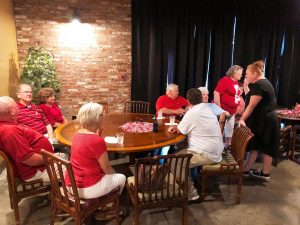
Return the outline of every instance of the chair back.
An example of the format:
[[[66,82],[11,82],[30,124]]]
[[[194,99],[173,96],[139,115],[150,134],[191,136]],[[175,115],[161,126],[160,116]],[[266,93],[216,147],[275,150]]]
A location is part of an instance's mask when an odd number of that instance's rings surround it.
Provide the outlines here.
[[[149,114],[149,108],[150,104],[149,102],[137,101],[127,101],[129,102],[125,102],[124,113],[138,113]]]
[[[50,186],[48,185],[44,185],[43,180],[41,179],[34,180],[29,182],[25,182],[18,179],[17,176],[17,172],[14,164],[9,157],[4,151],[0,150],[0,155],[4,160],[6,165],[7,177],[8,187],[9,193],[11,210],[12,209],[14,210],[15,218],[15,222],[17,225],[21,223],[20,222],[19,208],[18,204],[21,200],[26,198],[35,196],[40,194],[49,192],[50,190]]]
[[[187,199],[188,189],[187,191],[188,180],[189,166],[192,154],[181,154],[179,155],[169,155],[137,159],[135,165],[135,187],[134,187],[136,199],[141,199],[139,200],[143,202],[156,201],[161,201],[181,199]]]
[[[234,158],[238,164],[240,170],[243,170],[243,163],[247,146],[249,142],[254,136],[254,135],[248,127],[241,126],[236,128],[235,129],[233,133],[231,144],[231,153]]]
[[[18,179],[16,174],[15,169],[13,165],[7,155],[1,150],[0,149],[0,154],[1,156],[4,160],[6,165],[7,177],[8,186],[10,194],[12,193],[16,193],[17,191],[17,187]]]
[[[99,102],[97,103],[103,106],[103,115],[107,115],[109,113],[108,110],[108,103],[106,102]]]
[[[52,201],[58,203],[65,209],[69,209],[68,212],[75,211],[80,212],[81,210],[80,201],[72,167],[70,162],[56,156],[56,155],[42,149],[41,152],[50,181],[51,185]],[[69,174],[71,185],[68,190],[64,177],[64,173],[65,171]]]

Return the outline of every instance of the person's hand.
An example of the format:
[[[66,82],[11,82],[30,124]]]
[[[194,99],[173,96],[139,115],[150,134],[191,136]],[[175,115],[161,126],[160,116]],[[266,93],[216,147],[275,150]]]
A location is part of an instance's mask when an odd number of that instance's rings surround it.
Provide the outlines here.
[[[176,110],[176,114],[179,115],[183,115],[186,111],[187,110],[183,109],[179,108],[181,109]]]
[[[245,127],[246,126],[245,121],[240,119],[238,123],[238,127],[244,126]]]
[[[227,111],[225,111],[225,115],[227,119],[228,118],[230,117],[230,113]]]
[[[171,133],[176,133],[177,131],[177,129],[174,125],[172,128],[172,126],[168,128],[168,132]]]

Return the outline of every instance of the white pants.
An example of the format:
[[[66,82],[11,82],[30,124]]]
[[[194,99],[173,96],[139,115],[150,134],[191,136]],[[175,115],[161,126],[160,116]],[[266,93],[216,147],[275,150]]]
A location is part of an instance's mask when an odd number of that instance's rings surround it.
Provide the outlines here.
[[[44,183],[49,184],[50,182],[50,180],[46,169],[45,169],[42,171],[38,170],[34,176],[30,178],[25,180],[25,182],[34,181],[32,180],[42,179]],[[69,159],[68,155],[64,153],[58,152],[59,153],[55,153],[53,154],[65,160],[69,160]],[[63,174],[65,174],[66,167],[65,169],[65,167],[61,168],[63,169]],[[57,175],[59,175],[59,173],[57,169],[56,167],[56,169]]]
[[[226,121],[224,130],[224,134],[226,138],[230,138],[234,135],[233,134],[235,119],[235,115],[233,115],[229,117]]]
[[[86,188],[77,188],[78,192],[80,198],[87,199],[96,198],[107,194],[117,187],[119,186],[120,188],[120,194],[121,194],[126,182],[126,177],[122,174],[114,173],[116,174],[108,174],[104,175],[101,180],[94,185]],[[71,191],[70,188],[69,191]]]

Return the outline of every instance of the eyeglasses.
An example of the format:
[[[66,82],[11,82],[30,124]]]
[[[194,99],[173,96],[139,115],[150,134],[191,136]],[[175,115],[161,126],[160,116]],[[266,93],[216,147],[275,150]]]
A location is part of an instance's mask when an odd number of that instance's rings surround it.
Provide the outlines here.
[[[32,91],[24,91],[22,92],[19,93],[29,94],[32,94]]]

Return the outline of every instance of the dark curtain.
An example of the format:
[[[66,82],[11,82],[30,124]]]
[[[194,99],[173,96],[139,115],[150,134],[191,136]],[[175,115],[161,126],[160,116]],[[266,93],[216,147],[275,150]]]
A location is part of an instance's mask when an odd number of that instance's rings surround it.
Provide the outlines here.
[[[295,75],[300,69],[295,60],[299,60],[299,32],[297,32],[297,22],[290,23],[298,14],[290,16],[290,11],[294,9],[295,5],[286,4],[291,1],[275,0],[271,1],[267,0],[190,0],[185,2],[177,0],[132,0],[132,99],[150,101],[151,105],[151,112],[155,111],[155,102],[160,95],[164,94],[167,83],[177,83],[180,88],[180,94],[184,96],[188,88],[208,85],[209,90],[212,93],[219,79],[225,75],[227,69],[233,64],[238,64],[244,67],[256,60],[262,59],[266,60],[266,75],[275,87],[280,105],[286,106],[294,103],[293,92],[299,90],[299,78]],[[233,43],[234,25],[236,19],[235,43]],[[285,48],[282,53],[282,44],[284,40]]]

